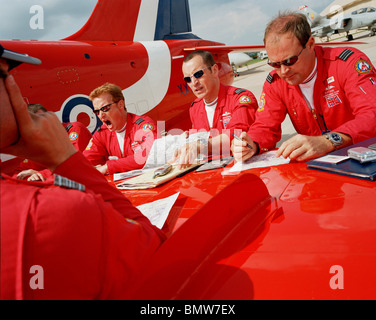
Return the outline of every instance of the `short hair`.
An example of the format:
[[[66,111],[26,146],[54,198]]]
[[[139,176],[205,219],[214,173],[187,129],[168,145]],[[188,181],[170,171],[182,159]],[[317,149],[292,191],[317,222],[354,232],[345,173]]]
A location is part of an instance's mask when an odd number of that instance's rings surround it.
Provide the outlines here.
[[[38,111],[47,112],[47,110],[43,105],[39,104],[29,104],[27,107],[29,112],[34,113],[38,113]]]
[[[283,12],[279,12],[278,16],[268,23],[264,35],[264,45],[266,42],[267,37],[271,34],[282,35],[288,33],[293,34],[299,41],[304,48],[311,36],[311,28],[305,15],[294,11],[285,11]]]
[[[92,101],[96,98],[105,93],[107,93],[111,95],[115,103],[121,100],[125,100],[124,96],[120,87],[114,84],[110,83],[106,83],[94,89],[90,94],[88,98]]]
[[[211,67],[215,65],[216,63],[214,59],[212,54],[210,52],[203,50],[198,50],[190,53],[184,58],[183,63],[187,62],[194,58],[196,56],[201,56],[206,67]]]

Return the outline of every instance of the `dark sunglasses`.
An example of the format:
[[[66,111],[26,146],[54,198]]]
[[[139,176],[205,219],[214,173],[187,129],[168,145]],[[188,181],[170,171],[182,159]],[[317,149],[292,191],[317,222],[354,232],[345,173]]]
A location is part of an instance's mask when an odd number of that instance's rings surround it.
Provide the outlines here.
[[[290,66],[294,65],[298,60],[298,58],[302,52],[306,47],[305,45],[301,50],[298,55],[292,57],[282,61],[283,62],[270,62],[272,61],[268,60],[268,65],[274,68],[281,68],[281,65]]]
[[[190,76],[186,77],[184,77],[184,81],[187,83],[191,83],[192,79],[190,78],[195,77],[197,79],[201,78],[204,74],[204,70],[208,68],[211,68],[211,66],[204,68],[196,72]]]
[[[93,112],[98,116],[100,112],[100,111],[105,112],[109,111],[111,106],[112,105],[117,103],[118,102],[113,102],[104,106],[99,109],[95,110],[94,108]]]

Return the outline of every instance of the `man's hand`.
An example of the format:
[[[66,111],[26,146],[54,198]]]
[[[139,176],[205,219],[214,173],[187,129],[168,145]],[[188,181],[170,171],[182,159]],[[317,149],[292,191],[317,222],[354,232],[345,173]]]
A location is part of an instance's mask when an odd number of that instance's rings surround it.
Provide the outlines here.
[[[33,169],[27,169],[22,171],[17,174],[17,179],[23,180],[24,179],[27,177],[28,177],[38,172],[39,171],[37,171]]]
[[[105,165],[98,165],[94,167],[98,170],[98,171],[104,175],[108,174],[108,169],[107,164],[103,164]]]
[[[33,174],[26,180],[29,181],[45,181],[45,179],[43,175],[39,172],[37,172]]]
[[[240,136],[239,137],[243,140],[233,139],[232,142],[231,149],[234,157],[237,162],[243,162],[247,160],[256,154],[258,146],[253,141],[246,132],[242,132]],[[248,143],[252,148],[252,149],[247,146]]]
[[[27,106],[15,81],[11,74],[5,80],[5,86],[10,99],[17,122],[20,136],[19,140],[14,144],[9,147],[5,148],[2,152],[29,159],[44,165],[52,171],[77,151],[69,139],[66,131],[57,117],[53,112],[37,114],[32,114],[28,112]]]
[[[188,167],[199,162],[197,158],[198,154],[199,154],[204,151],[205,146],[199,141],[192,141],[194,142],[187,143],[181,147],[175,150],[174,154],[171,160],[167,162],[171,164],[177,162],[178,160],[178,167],[179,169],[183,169]]]
[[[322,156],[334,150],[333,144],[327,139],[323,136],[307,136],[298,134],[289,139],[282,143],[276,154],[277,157],[282,156],[285,158],[289,158],[296,161],[305,161]]]

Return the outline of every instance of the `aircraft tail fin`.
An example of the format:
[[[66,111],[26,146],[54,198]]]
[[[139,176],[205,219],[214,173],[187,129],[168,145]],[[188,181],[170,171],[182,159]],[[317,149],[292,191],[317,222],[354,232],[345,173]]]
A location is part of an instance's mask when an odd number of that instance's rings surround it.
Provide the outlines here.
[[[306,5],[299,7],[299,9],[304,15],[306,15],[308,21],[311,26],[312,27],[318,24],[323,17],[315,11],[307,6]]]
[[[191,33],[191,23],[188,0],[98,0],[97,4],[85,25],[76,33],[64,39],[65,40],[94,41],[145,41],[162,40],[182,38],[198,38]]]

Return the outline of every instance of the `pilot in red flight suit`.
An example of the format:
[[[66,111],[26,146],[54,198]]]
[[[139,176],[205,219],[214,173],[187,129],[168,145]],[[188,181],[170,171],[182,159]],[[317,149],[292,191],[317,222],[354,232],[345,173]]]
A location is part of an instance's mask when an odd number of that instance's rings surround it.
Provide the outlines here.
[[[205,103],[205,99],[196,99],[192,104],[190,110],[190,116],[193,129],[211,131],[212,136],[216,136],[222,134],[227,129],[229,132],[230,140],[235,129],[238,129],[243,131],[248,130],[251,123],[253,123],[255,116],[255,112],[258,107],[257,101],[253,94],[250,91],[220,84],[218,96],[213,105],[217,105],[213,109],[214,113],[212,114],[213,118],[209,125],[208,114],[206,110],[208,104]]]
[[[12,177],[16,177],[19,179],[23,179],[27,178],[34,181],[41,180],[43,181],[52,174],[50,170],[47,169],[41,165],[32,161],[25,159],[15,170]],[[83,152],[88,144],[92,136],[90,132],[82,123],[78,122],[73,122],[69,123],[62,123],[68,134],[69,138],[71,142],[78,151]],[[47,111],[42,105],[38,104],[29,104],[28,107],[29,112],[36,113],[42,113]]]
[[[186,147],[176,151],[174,160],[179,157],[179,162],[182,168],[191,162],[196,153],[205,150],[209,155],[216,156],[218,151],[222,156],[226,156],[230,154],[230,142],[233,138],[234,133],[240,134],[243,131],[248,131],[250,125],[254,122],[256,110],[258,109],[258,104],[256,99],[250,91],[221,84],[219,77],[219,68],[210,52],[198,50],[191,53],[184,59],[182,69],[185,80],[197,98],[192,104],[190,110],[190,116],[192,124],[192,128],[199,131],[210,131],[210,137],[208,141],[200,140],[200,143],[190,143]]]
[[[94,133],[93,137],[84,152],[85,157],[103,174],[121,172],[138,169],[143,167],[146,161],[154,141],[157,135],[157,129],[155,124],[151,118],[144,116],[140,117],[130,113],[126,110],[124,97],[120,88],[113,84],[107,83],[91,91],[90,97],[94,106],[94,112],[99,116],[100,120],[104,123],[98,131]]]
[[[30,182],[11,178],[2,174],[0,178],[1,208],[0,213],[1,227],[0,299],[120,299],[124,297],[128,289],[136,279],[141,266],[147,264],[149,258],[162,242],[165,236],[115,188],[108,184],[105,178],[74,147],[68,138],[65,130],[54,113],[33,114],[28,112],[22,96],[13,76],[7,74],[4,62],[10,59],[20,59],[20,55],[6,51],[0,50],[6,53],[7,60],[0,58],[0,151],[41,163],[55,173],[66,177],[54,175],[46,182]],[[31,56],[21,56],[23,62],[35,62]]]
[[[253,149],[245,148],[245,141],[241,142],[234,141],[232,149],[237,160],[246,160],[255,154],[257,150],[262,152],[274,148],[281,137],[281,124],[288,114],[298,134],[284,142],[278,150],[277,155],[299,161],[304,161],[321,156],[334,150],[376,136],[376,77],[375,68],[365,54],[354,48],[326,48],[315,46],[314,39],[311,35],[311,30],[305,16],[300,14],[281,16],[269,24],[265,32],[265,43],[269,59],[269,64],[275,68],[268,76],[264,86],[256,119],[247,134],[242,133],[242,138],[251,145]],[[278,28],[282,28],[281,22],[294,21],[291,26],[298,25],[297,29],[280,32]],[[305,32],[297,32],[298,29]]]

